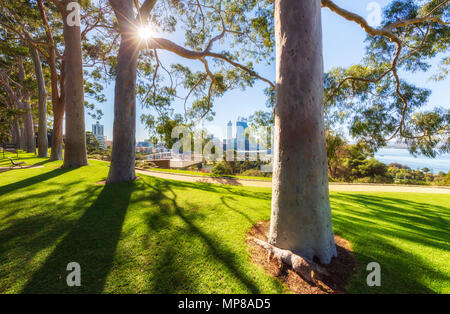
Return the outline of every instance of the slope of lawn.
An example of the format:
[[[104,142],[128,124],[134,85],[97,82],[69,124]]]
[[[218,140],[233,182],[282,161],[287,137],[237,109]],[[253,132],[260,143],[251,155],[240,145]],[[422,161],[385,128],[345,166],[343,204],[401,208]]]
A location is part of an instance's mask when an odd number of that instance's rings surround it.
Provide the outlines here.
[[[0,293],[40,292],[147,293],[281,293],[285,291],[279,281],[251,263],[245,243],[245,235],[254,223],[270,217],[270,189],[224,186],[163,180],[145,176],[132,183],[124,183],[105,186],[95,183],[105,179],[108,171],[107,163],[91,161],[89,166],[71,170],[60,169],[61,162],[50,162],[27,155],[20,155],[27,164],[39,164],[45,167],[0,172]],[[437,293],[450,292],[450,258],[449,211],[450,195],[379,193],[375,194],[333,193],[331,197],[335,232],[351,241],[360,266],[359,273],[351,282],[350,292],[376,292],[395,293],[414,292]],[[374,260],[381,265],[382,287],[367,287],[365,265]],[[66,287],[67,265],[70,261],[81,264],[81,287]],[[7,164],[5,160],[0,160],[0,168]]]

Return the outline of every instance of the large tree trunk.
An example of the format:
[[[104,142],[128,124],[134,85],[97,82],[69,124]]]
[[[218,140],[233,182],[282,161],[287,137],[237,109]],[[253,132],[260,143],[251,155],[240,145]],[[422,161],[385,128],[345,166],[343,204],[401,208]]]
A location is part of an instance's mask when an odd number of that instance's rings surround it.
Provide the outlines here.
[[[20,144],[21,133],[21,129],[19,120],[18,115],[14,114],[13,118],[10,122],[11,128],[11,143],[15,144],[19,148],[21,149]],[[11,111],[16,111],[18,108],[18,103],[17,105],[11,97],[8,102]]]
[[[63,159],[63,123],[65,107],[65,96],[64,92],[65,80],[65,69],[64,71],[65,63],[63,59],[62,63],[59,78],[61,95],[58,91],[58,75],[56,69],[56,62],[50,62],[52,89],[53,118],[52,142],[51,145],[52,147],[50,159],[54,161]],[[53,61],[54,61],[54,51],[53,53]],[[52,56],[48,59],[52,60]]]
[[[12,123],[12,133],[11,131],[12,137],[12,142],[20,148],[20,143],[21,131],[19,121],[16,116],[13,120]]]
[[[131,32],[133,17],[133,5],[131,1],[110,1],[114,9],[120,25],[121,39],[117,63],[117,74],[115,86],[113,140],[111,165],[106,183],[113,183],[125,181],[130,181],[136,179],[135,170],[135,151],[136,107],[136,74],[137,60],[139,52],[136,46],[136,41]]]
[[[59,77],[61,94],[59,94],[58,89],[58,75],[56,71],[56,66],[55,62],[50,62],[51,76],[52,93],[53,115],[53,124],[51,149],[51,153],[50,160],[63,160],[63,123],[65,107],[65,96],[64,92],[65,80],[65,69],[64,71],[65,63],[63,59]]]
[[[22,100],[22,110],[24,110],[22,117],[24,125],[23,138],[23,142],[24,150],[28,153],[36,153],[36,144],[34,130],[34,125],[31,105],[30,102],[30,93],[25,90],[24,96]]]
[[[277,102],[275,112],[275,140],[272,207],[271,225],[269,239],[270,243],[280,248],[287,249],[309,260],[318,257],[322,263],[328,264],[337,254],[333,236],[328,186],[327,160],[323,116],[323,67],[321,21],[321,0],[296,1],[288,0],[275,0],[275,15],[277,74]]]
[[[23,149],[28,153],[35,153],[36,147],[34,132],[34,124],[32,110],[30,102],[30,92],[26,90],[21,90],[20,95],[20,99],[18,102],[18,106],[25,112],[22,114],[23,126],[23,130],[21,133],[22,137],[21,142],[21,149]],[[25,78],[25,71],[22,57],[19,57],[18,62],[18,72],[19,82],[23,85]]]
[[[38,110],[39,114],[38,127],[38,157],[47,157],[48,155],[47,115],[47,95],[41,61],[38,52],[36,48],[30,45],[30,49],[34,66],[38,90]]]
[[[65,88],[65,97],[66,129],[64,162],[63,167],[65,168],[80,167],[88,164],[87,160],[85,130],[84,103],[82,52],[81,47],[81,39],[80,26],[69,26],[67,19],[68,12],[67,9],[67,4],[71,1],[65,0],[62,14],[63,18],[63,33],[65,45],[65,71],[66,75]]]
[[[51,149],[51,153],[50,160],[54,161],[63,159],[63,130],[64,108],[64,103],[62,99],[61,100],[57,100],[57,102],[53,104],[53,124]]]
[[[42,20],[45,27],[47,39],[49,43],[47,60],[50,70],[52,106],[53,108],[53,125],[52,134],[51,153],[50,160],[54,161],[57,160],[62,160],[63,156],[63,149],[62,145],[63,139],[63,128],[64,106],[64,95],[60,96],[60,92],[58,86],[58,81],[60,81],[61,95],[64,88],[64,62],[63,60],[59,79],[56,66],[56,57],[55,44],[44,6],[43,0],[38,0],[38,5]]]

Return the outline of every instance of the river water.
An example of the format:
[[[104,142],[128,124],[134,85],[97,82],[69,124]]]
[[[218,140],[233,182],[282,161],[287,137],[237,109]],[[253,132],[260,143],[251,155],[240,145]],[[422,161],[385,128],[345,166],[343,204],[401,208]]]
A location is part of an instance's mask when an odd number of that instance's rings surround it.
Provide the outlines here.
[[[407,149],[388,148],[384,148],[379,151],[375,154],[375,158],[380,161],[387,164],[394,162],[409,166],[412,169],[421,169],[425,167],[429,168],[436,174],[441,171],[447,173],[450,169],[450,154],[445,154],[439,155],[435,158],[429,158],[422,155],[418,155],[417,157],[410,155]]]

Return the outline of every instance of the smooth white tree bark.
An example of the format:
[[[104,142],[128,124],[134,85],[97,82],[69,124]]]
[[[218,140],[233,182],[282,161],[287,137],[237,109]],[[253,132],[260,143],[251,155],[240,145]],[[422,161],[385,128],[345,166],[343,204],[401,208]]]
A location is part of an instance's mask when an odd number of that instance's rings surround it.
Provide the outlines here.
[[[23,87],[20,93],[20,98],[18,102],[18,107],[23,110],[22,118],[23,124],[23,129],[21,133],[21,148],[30,153],[35,153],[36,148],[33,117],[32,110],[30,102],[30,91],[26,90]],[[18,72],[19,82],[23,85],[25,78],[25,71],[22,57],[19,57],[18,62]]]
[[[114,110],[113,141],[111,165],[107,180],[107,183],[113,183],[133,180],[136,178],[135,171],[135,141],[136,119],[136,82],[137,60],[139,54],[135,34],[133,2],[128,0],[109,0],[114,10],[120,26],[121,40],[117,62],[117,73],[115,87]]]
[[[275,0],[276,59],[276,87],[277,101],[275,110],[274,161],[272,208],[269,242],[276,247],[289,250],[311,261],[316,257],[323,263],[328,264],[337,254],[333,236],[328,186],[327,161],[323,115],[323,62],[322,51],[321,6],[320,0],[297,1],[287,0]]]
[[[29,45],[32,58],[35,70],[35,73],[38,90],[38,110],[39,114],[38,125],[38,157],[48,157],[48,148],[47,125],[47,95],[41,61],[39,54],[36,48],[31,45]]]
[[[71,2],[79,2],[64,0],[62,12],[63,20],[63,33],[65,45],[65,112],[66,116],[65,125],[65,137],[64,168],[80,167],[88,164],[87,159],[85,129],[84,104],[84,87],[82,57],[81,40],[80,25],[73,25],[68,23],[68,14],[73,11],[67,11],[67,5]]]

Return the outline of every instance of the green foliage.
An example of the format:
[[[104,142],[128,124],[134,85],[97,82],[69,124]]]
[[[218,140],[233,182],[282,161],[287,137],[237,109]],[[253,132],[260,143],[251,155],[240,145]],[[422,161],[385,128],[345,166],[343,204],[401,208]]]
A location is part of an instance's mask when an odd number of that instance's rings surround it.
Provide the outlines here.
[[[383,163],[373,158],[369,158],[371,159],[366,160],[360,165],[358,167],[358,176],[362,176],[364,178],[368,178],[370,183],[392,183],[393,181],[391,177],[387,174],[388,167]]]
[[[0,68],[5,71],[13,82],[18,82],[22,85],[19,89],[17,84],[12,84],[20,96],[30,93],[31,103],[35,103],[37,99],[37,85],[30,56],[29,45],[36,45],[42,61],[44,76],[47,92],[49,96],[48,111],[50,117],[53,113],[53,105],[51,101],[51,78],[49,66],[49,42],[38,5],[38,1],[20,0],[4,0],[1,5],[0,16],[0,22],[2,26],[0,30]],[[106,0],[93,1],[85,0],[79,2],[81,6],[82,24],[82,35],[83,61],[85,67],[90,69],[84,71],[85,106],[88,114],[99,120],[103,113],[97,106],[107,100],[102,93],[104,84],[108,79],[108,75],[104,75],[111,63],[111,58],[115,59],[117,54],[117,37],[111,37],[109,33],[114,27],[111,12],[106,9]],[[51,1],[43,1],[44,11],[49,24],[49,28],[56,50],[56,79],[63,74],[64,63],[63,58],[65,48],[62,33],[62,19],[59,11]],[[23,61],[25,72],[25,78],[23,82],[18,81],[17,73],[19,58]],[[15,110],[18,104],[8,104],[10,108],[9,119],[17,118],[22,123],[20,115]],[[108,35],[100,30],[108,29]],[[33,115],[37,117],[35,108]],[[47,123],[51,124],[50,118]],[[62,96],[60,91],[58,96]],[[2,89],[0,85],[0,94]]]
[[[273,61],[274,43],[273,3],[267,0],[251,1],[222,1],[208,0],[194,2],[174,1],[166,2],[158,1],[152,11],[149,20],[155,32],[174,33],[184,31],[184,47],[197,51],[208,49],[244,66],[252,73],[257,65],[263,62],[269,63]],[[207,58],[198,61],[200,68],[191,62],[176,63],[170,60],[168,64],[163,56],[158,56],[157,51],[146,51],[141,54],[138,67],[138,83],[137,92],[142,106],[148,110],[155,120],[174,120],[174,113],[183,113],[184,124],[191,125],[202,119],[212,120],[214,116],[214,102],[228,91],[253,86],[256,80],[250,73],[223,60],[212,58]],[[183,111],[174,112],[173,105],[176,100],[183,102]],[[151,134],[156,130],[150,130]]]
[[[220,176],[231,175],[233,174],[233,169],[226,163],[222,162],[217,164],[212,168],[211,173],[216,176]]]
[[[178,114],[174,115],[173,119],[167,116],[163,116],[158,118],[152,115],[148,114],[143,114],[141,117],[141,121],[150,132],[150,141],[154,143],[163,142],[166,147],[170,149],[179,139],[172,139],[172,132],[175,127],[183,125],[183,117]]]
[[[90,154],[96,153],[100,151],[100,144],[99,142],[93,133],[89,131],[87,131],[86,134],[86,139],[87,153]]]
[[[422,23],[394,28],[392,32],[403,41],[401,53],[395,59],[396,45],[384,36],[367,37],[366,55],[361,63],[346,68],[335,68],[326,73],[324,78],[326,122],[330,128],[340,124],[350,124],[350,134],[359,141],[365,141],[374,151],[386,145],[387,141],[393,138],[407,144],[412,154],[422,153],[433,158],[436,154],[450,151],[449,134],[450,134],[449,111],[438,107],[429,111],[421,110],[428,102],[431,91],[413,85],[399,78],[398,80],[391,69],[394,64],[397,73],[406,72],[414,73],[418,71],[430,72],[432,61],[444,55],[439,72],[429,75],[438,80],[445,78],[447,71],[448,59],[445,55],[449,48],[450,40],[450,25],[428,20]],[[446,21],[450,16],[448,2],[437,10],[432,10],[444,2],[440,0],[422,1],[394,0],[383,10],[382,28],[400,20],[411,19],[425,16],[432,11],[435,19]]]
[[[430,173],[430,169],[426,168],[419,170],[411,170],[408,166],[395,163],[387,165],[373,158],[373,154],[368,146],[362,142],[352,145],[347,144],[341,136],[329,130],[326,135],[327,143],[328,169],[330,182],[341,181],[365,183],[388,183],[411,184],[432,184],[445,185],[445,180],[443,175],[435,175]]]
[[[241,173],[242,176],[251,177],[271,177],[271,173],[267,172],[262,172],[261,170],[255,169],[250,169]]]
[[[446,185],[450,186],[450,170],[445,177],[443,181],[443,184]]]

